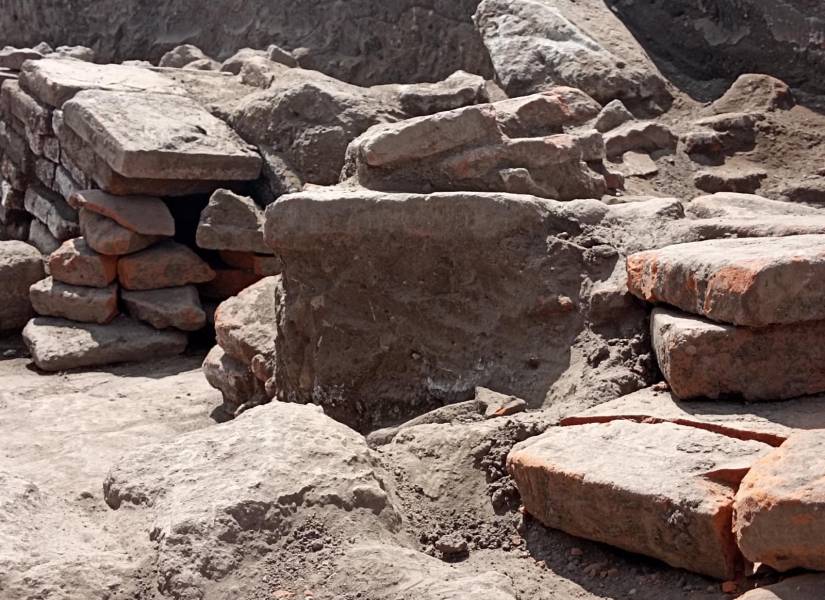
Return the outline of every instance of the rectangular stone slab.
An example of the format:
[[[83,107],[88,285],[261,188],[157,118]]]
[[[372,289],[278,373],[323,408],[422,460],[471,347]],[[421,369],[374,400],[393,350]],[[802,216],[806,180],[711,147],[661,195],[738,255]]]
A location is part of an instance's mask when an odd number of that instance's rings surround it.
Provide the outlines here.
[[[96,64],[73,60],[47,58],[42,60],[29,62],[23,65],[19,78],[22,88],[43,103],[59,108],[67,101],[83,90],[93,89],[126,92],[144,92],[149,91],[167,94],[185,95],[185,91],[181,86],[172,80],[150,70],[136,66],[112,64]]]
[[[690,313],[704,316],[719,322],[755,327],[825,319],[825,235],[801,235],[785,237],[710,240],[670,246],[631,255],[627,260],[628,286],[631,293],[649,302],[670,304]]]
[[[97,90],[88,90],[78,94],[63,106],[64,123],[89,144],[100,157],[116,172],[128,178],[222,181],[256,179],[260,173],[262,161],[257,152],[240,138],[227,124],[213,116],[192,99],[164,94],[114,92]]]
[[[770,446],[753,441],[741,441],[703,430],[669,423],[643,424],[627,421],[614,421],[609,423],[552,428],[543,434],[516,445],[507,460],[508,469],[515,479],[526,510],[545,525],[579,536],[659,559],[671,565],[721,579],[732,579],[742,561],[732,533],[732,509],[735,487],[752,463],[771,450]]]
[[[793,432],[811,429],[825,429],[825,397],[809,397],[783,401],[752,403],[729,401],[708,402],[703,400],[685,401],[677,399],[670,391],[647,388],[623,397],[562,418],[559,424],[567,426],[623,420],[654,423],[663,421],[705,429],[739,439],[759,441],[774,446],[780,446]]]
[[[40,315],[65,318],[74,321],[89,323],[109,323],[118,313],[118,303],[117,284],[112,284],[103,288],[72,285],[61,282],[49,277],[32,285],[30,289],[30,298],[35,312]]]

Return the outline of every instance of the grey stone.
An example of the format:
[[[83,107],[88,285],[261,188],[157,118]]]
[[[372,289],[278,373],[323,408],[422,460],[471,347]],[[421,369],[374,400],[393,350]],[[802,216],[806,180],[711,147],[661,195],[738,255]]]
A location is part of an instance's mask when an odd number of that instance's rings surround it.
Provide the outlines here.
[[[675,149],[677,142],[677,138],[667,126],[657,122],[649,121],[630,121],[606,133],[604,137],[607,156],[619,156],[628,151],[652,152],[658,150]]]
[[[0,280],[3,284],[0,288],[0,331],[5,331],[22,328],[33,313],[28,293],[29,287],[44,277],[44,268],[42,256],[38,250],[30,245],[20,241],[0,241]]]
[[[77,210],[83,209],[100,214],[113,220],[120,225],[138,234],[152,236],[163,236],[170,237],[175,234],[175,223],[171,213],[165,203],[158,198],[143,196],[117,196],[98,190],[86,190],[77,192],[68,198],[68,203]]]
[[[249,366],[256,355],[270,357],[274,356],[276,331],[274,326],[276,321],[277,302],[281,280],[280,276],[272,276],[263,279],[243,291],[235,297],[227,300],[220,304],[215,315],[215,327],[217,342],[229,355]]]
[[[264,387],[264,383],[255,376],[248,365],[228,355],[221,347],[216,345],[207,355],[203,364],[204,375],[211,386],[219,390],[230,413],[232,413],[244,404],[255,405],[265,403],[269,398]]]
[[[163,67],[182,68],[193,62],[204,59],[210,59],[199,47],[189,44],[185,44],[176,47],[164,54],[159,61],[158,66]]]
[[[15,48],[11,46],[5,46],[0,52],[0,67],[11,69],[16,71],[20,70],[24,62],[28,60],[38,60],[42,58],[43,54],[36,50],[28,48]]]
[[[606,104],[599,114],[594,126],[597,130],[603,133],[613,129],[631,120],[634,120],[634,116],[627,109],[621,100],[615,99]]]
[[[121,297],[130,315],[134,318],[148,323],[157,329],[165,329],[171,327],[185,331],[195,331],[204,327],[206,323],[206,315],[201,304],[197,289],[192,286],[184,286],[142,291],[122,290]]]
[[[147,236],[138,234],[119,225],[114,221],[97,213],[81,208],[79,221],[81,232],[88,246],[100,254],[111,256],[127,255],[144,249],[164,238],[157,236]]]
[[[293,54],[274,44],[272,44],[267,48],[266,55],[268,59],[274,62],[282,64],[288,67],[298,67],[298,62]]]
[[[70,206],[62,197],[44,188],[37,186],[30,186],[26,192],[25,199],[25,208],[29,212],[48,228],[52,236],[60,242],[80,236],[80,230],[77,211]]]
[[[757,165],[729,164],[724,166],[700,170],[694,175],[693,182],[697,189],[710,193],[729,192],[752,194],[761,187],[763,180],[768,177],[768,172]]]
[[[90,287],[71,285],[56,281],[51,276],[32,285],[30,289],[30,298],[34,309],[36,313],[43,316],[58,317],[80,322],[105,324],[109,322],[118,315],[117,300],[117,286],[113,284],[104,288]]]
[[[789,215],[819,217],[825,216],[825,211],[798,203],[773,200],[758,195],[727,192],[720,192],[715,194],[700,196],[685,204],[685,212],[694,217],[703,219],[714,218],[734,218],[738,219],[791,216]]]
[[[268,253],[272,251],[263,242],[264,213],[251,198],[238,195],[228,190],[218,189],[211,197],[208,204],[201,213],[196,234],[196,241],[199,247],[208,249],[229,250],[245,252]]]
[[[58,281],[77,286],[106,287],[116,280],[117,272],[117,258],[100,254],[94,251],[83,238],[77,238],[63,243],[60,248],[51,254],[48,261],[49,273]]]
[[[48,227],[42,223],[37,219],[33,219],[30,224],[28,242],[39,250],[43,255],[47,256],[58,249],[61,245],[61,241],[57,240],[51,233]]]

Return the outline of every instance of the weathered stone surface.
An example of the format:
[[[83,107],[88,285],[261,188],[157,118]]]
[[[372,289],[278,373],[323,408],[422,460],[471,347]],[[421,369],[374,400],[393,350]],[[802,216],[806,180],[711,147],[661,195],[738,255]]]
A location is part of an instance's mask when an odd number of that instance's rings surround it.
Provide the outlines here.
[[[242,291],[261,280],[261,276],[245,269],[231,268],[225,268],[217,266],[212,269],[216,272],[214,279],[198,286],[199,291],[203,297],[218,301],[222,301],[238,295]]]
[[[185,286],[141,291],[122,290],[121,297],[130,315],[134,318],[148,323],[157,329],[165,329],[171,327],[186,331],[195,331],[202,328],[206,323],[206,315],[201,304],[197,290],[194,286]]]
[[[63,198],[47,189],[37,186],[30,186],[26,192],[24,204],[26,209],[43,224],[47,226],[52,236],[60,242],[80,236],[77,211],[67,204]]]
[[[604,137],[605,147],[607,156],[618,156],[629,151],[651,152],[666,149],[675,149],[678,139],[666,125],[652,121],[630,121],[606,133]]]
[[[523,400],[514,396],[502,394],[483,388],[477,388],[475,398],[486,419],[507,416],[524,411],[527,407],[527,403]]]
[[[825,571],[825,479],[822,475],[822,464],[825,447],[825,429],[795,433],[784,444],[756,462],[743,480],[736,497],[734,526],[738,543],[745,557],[754,562],[760,562],[780,571],[802,568]]]
[[[821,340],[825,338],[825,321],[817,321],[756,328],[738,327],[711,322],[703,318],[657,307],[651,318],[651,336],[659,366],[675,395],[681,399],[740,397],[750,401],[786,399],[825,391],[825,377],[820,367],[825,357],[825,350],[820,352]]]
[[[648,177],[658,173],[658,168],[655,162],[648,154],[634,151],[623,153],[621,162],[615,166],[622,173],[624,177]]]
[[[792,577],[776,584],[751,590],[740,596],[738,600],[811,600],[818,597],[825,588],[825,574],[810,574]]]
[[[221,260],[225,262],[229,266],[249,271],[262,277],[280,274],[284,266],[279,257],[271,255],[262,255],[249,252],[221,251],[220,254]]]
[[[94,148],[95,152],[117,173],[127,178],[196,180],[203,181],[251,180],[257,178],[261,169],[261,158],[222,121],[214,117],[193,100],[168,94],[136,93],[90,90],[79,93],[63,106],[63,117],[67,126]]]
[[[779,217],[792,215],[801,216],[813,216],[820,217],[825,216],[825,211],[798,203],[772,200],[758,195],[726,192],[720,192],[715,194],[700,196],[685,204],[685,212],[691,216],[704,219],[711,218],[735,218],[740,219],[773,216]]]
[[[63,243],[60,248],[51,254],[48,261],[50,274],[58,281],[75,286],[86,286],[103,288],[115,281],[117,274],[117,257],[103,255],[94,251],[83,238],[76,238]]]
[[[84,209],[80,209],[80,226],[81,232],[88,246],[99,253],[110,256],[126,255],[143,250],[161,239],[159,236],[147,236],[138,234],[119,225],[114,221],[97,213]]]
[[[48,227],[35,218],[30,223],[28,242],[35,247],[44,255],[49,255],[60,247],[61,241],[57,240],[50,232]]]
[[[46,55],[47,58],[59,57],[66,58],[70,58],[91,63],[95,62],[96,54],[94,50],[86,46],[78,45],[70,46],[64,45],[62,46],[58,46],[53,52]]]
[[[631,293],[647,301],[668,303],[688,312],[726,323],[755,327],[825,319],[825,305],[820,301],[825,294],[825,235],[800,235],[777,238],[712,240],[671,246],[632,255],[627,259],[628,285]]]
[[[746,74],[739,76],[723,96],[711,104],[710,109],[716,113],[725,113],[741,111],[769,111],[779,109],[789,109],[794,106],[795,101],[788,85],[782,81],[768,75],[758,74]]]
[[[179,354],[183,352],[187,343],[187,335],[173,330],[161,331],[122,316],[105,325],[78,323],[57,318],[39,317],[32,319],[23,330],[23,338],[37,367],[46,371],[57,371],[85,367],[92,367],[123,362],[141,361]]]
[[[20,70],[24,62],[28,60],[38,60],[42,58],[43,54],[36,50],[28,48],[15,48],[11,46],[5,46],[0,52],[0,67],[11,69],[16,71]]]
[[[825,429],[825,403],[818,397],[812,398],[808,397],[784,401],[751,403],[724,400],[709,402],[701,400],[685,401],[677,398],[670,392],[654,386],[599,405],[584,411],[574,412],[562,418],[559,423],[566,426],[605,422],[622,419],[651,423],[664,421],[705,429],[738,439],[759,441],[772,446],[779,446],[794,432],[812,429]]]
[[[210,580],[222,579],[243,567],[246,561],[259,562],[249,553],[241,552],[239,544],[273,541],[300,523],[309,521],[320,527],[331,527],[341,536],[357,535],[360,540],[368,540],[397,531],[401,523],[385,485],[386,475],[360,435],[326,416],[315,407],[274,402],[248,411],[232,422],[188,433],[163,443],[148,444],[119,459],[104,481],[104,499],[113,509],[134,503],[152,511],[161,528],[157,560],[157,574],[166,589],[181,597],[201,595]]]
[[[33,315],[31,303],[28,294],[29,287],[44,277],[43,259],[39,251],[30,245],[20,241],[0,241],[0,294],[0,331],[6,331],[23,327],[28,319]]]
[[[616,98],[634,100],[669,97],[664,81],[653,69],[629,65],[567,19],[557,8],[546,3],[530,0],[484,0],[479,5],[474,17],[475,23],[490,54],[497,75],[509,96],[519,96],[537,92],[554,85],[566,85],[581,89],[601,102],[606,103]]]
[[[208,204],[201,213],[196,235],[196,242],[199,247],[207,249],[230,250],[245,252],[267,253],[271,251],[263,242],[264,213],[251,198],[238,195],[228,190],[219,189],[212,195]]]
[[[150,92],[183,95],[183,91],[175,82],[147,69],[131,66],[111,64],[92,64],[81,61],[48,58],[30,62],[21,69],[20,84],[23,89],[33,96],[53,107],[60,108],[67,101],[83,90],[105,90],[117,92]]]
[[[594,124],[595,129],[603,133],[611,130],[629,121],[634,120],[634,116],[630,112],[620,100],[616,99],[611,101],[602,108]]]
[[[574,535],[614,545],[629,551],[655,557],[671,565],[722,579],[733,579],[742,560],[732,531],[733,504],[735,487],[751,465],[772,448],[759,442],[738,440],[700,429],[667,423],[643,424],[626,421],[614,421],[609,423],[553,428],[541,435],[516,445],[507,460],[508,468],[515,479],[526,510],[546,525]],[[656,469],[656,477],[648,475],[652,464]]]
[[[216,345],[207,355],[203,364],[203,372],[209,384],[220,391],[230,414],[243,404],[255,405],[262,404],[269,398],[264,387],[264,383],[255,376],[248,365],[228,355],[220,346]]]
[[[398,96],[401,108],[405,114],[411,117],[431,114],[473,104],[483,103],[489,101],[483,78],[463,71],[457,71],[441,82],[383,86],[373,89],[384,89]]]
[[[30,289],[30,298],[35,312],[41,316],[59,317],[79,322],[104,324],[109,322],[118,314],[117,301],[117,286],[113,284],[102,288],[71,285],[56,281],[51,276],[32,285]]]
[[[761,187],[763,180],[769,175],[766,170],[756,165],[730,164],[724,166],[701,170],[694,175],[693,182],[697,189],[710,193],[725,192],[752,194]]]
[[[158,64],[159,67],[182,68],[193,62],[210,58],[199,48],[191,44],[184,44],[174,48],[162,56]]]
[[[163,241],[142,251],[121,257],[118,263],[118,278],[122,286],[129,290],[146,290],[182,286],[210,281],[215,275],[214,271],[194,252],[186,246],[172,241]]]
[[[50,109],[42,105],[34,98],[21,89],[17,82],[11,81],[3,84],[0,93],[0,101],[7,109],[15,117],[32,133],[46,135],[52,133],[52,117]]]
[[[68,203],[76,209],[83,209],[100,214],[113,220],[123,227],[141,235],[160,236],[173,236],[175,232],[175,223],[171,213],[165,203],[158,198],[143,196],[117,196],[98,190],[83,190],[75,193],[68,198]]]
[[[225,301],[218,307],[215,316],[215,329],[218,344],[231,356],[249,366],[256,355],[273,356],[275,351],[277,299],[282,281],[278,275],[263,279],[241,292],[238,296]]]

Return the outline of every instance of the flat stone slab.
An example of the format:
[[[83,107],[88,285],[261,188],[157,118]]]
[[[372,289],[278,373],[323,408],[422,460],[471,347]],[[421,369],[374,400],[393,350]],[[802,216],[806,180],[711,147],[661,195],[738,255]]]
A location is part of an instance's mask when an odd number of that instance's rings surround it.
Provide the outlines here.
[[[809,397],[783,401],[751,403],[728,401],[715,402],[680,400],[669,391],[646,388],[623,397],[565,417],[560,420],[561,425],[567,426],[623,420],[652,423],[667,422],[704,429],[739,439],[759,441],[774,446],[779,446],[795,432],[812,429],[825,429],[825,397]]]
[[[37,367],[46,371],[60,371],[84,367],[93,367],[124,362],[153,360],[182,353],[187,345],[187,334],[173,330],[160,331],[121,315],[109,324],[84,324],[57,318],[39,317],[32,319],[23,330],[23,338]]]
[[[215,276],[215,272],[194,252],[188,247],[170,240],[166,240],[139,252],[123,256],[118,262],[118,278],[122,286],[129,290],[150,290],[210,282]]]
[[[34,246],[45,256],[49,255],[60,247],[61,242],[55,238],[49,230],[47,226],[42,223],[37,219],[33,219],[30,224],[28,239],[28,243]]]
[[[801,235],[784,237],[710,240],[670,246],[631,255],[627,260],[628,288],[636,296],[650,302],[670,304],[690,313],[705,316],[715,321],[754,327],[825,319],[825,244],[825,235]]]
[[[744,555],[751,561],[763,563],[779,571],[801,568],[825,571],[825,429],[795,433],[781,446],[756,462],[743,480],[736,497],[734,526],[738,543]]]
[[[750,401],[787,399],[825,391],[825,371],[821,368],[825,360],[825,320],[757,328],[739,327],[711,322],[706,319],[658,307],[651,315],[651,338],[660,369],[675,395],[681,399],[739,397]]]
[[[196,235],[196,242],[199,248],[264,253],[270,253],[273,251],[265,245],[263,240],[264,218],[263,210],[250,198],[238,195],[222,188],[213,193],[208,204],[201,213]]]
[[[754,441],[741,441],[703,430],[669,423],[643,424],[627,421],[614,421],[608,423],[555,428],[515,446],[507,461],[509,471],[514,476],[526,510],[545,525],[576,535],[656,558],[674,566],[721,579],[732,579],[743,559],[737,549],[731,525],[735,486],[753,462],[771,450],[770,446]]]
[[[101,254],[93,250],[82,237],[64,242],[59,249],[50,255],[48,261],[50,274],[58,281],[71,285],[96,287],[103,288],[115,281],[117,274],[117,258]]]
[[[242,140],[227,124],[213,116],[192,99],[164,94],[130,93],[89,90],[78,94],[63,106],[64,123],[94,149],[95,153],[120,175],[129,178],[213,181],[254,180],[260,174],[262,160],[256,151]]]
[[[216,345],[207,355],[202,366],[204,375],[211,386],[220,391],[224,399],[225,404],[233,411],[243,403],[261,404],[268,398],[263,383],[255,376],[248,365],[229,356],[220,346]]]
[[[10,46],[6,46],[0,50],[0,67],[19,71],[24,63],[29,60],[38,60],[43,58],[42,53],[36,50],[28,48],[17,48]]]
[[[77,210],[83,208],[114,220],[118,224],[138,234],[156,236],[165,236],[172,237],[175,233],[175,223],[171,213],[165,203],[158,198],[146,196],[118,196],[99,190],[83,190],[75,193],[68,198],[68,203]]]
[[[89,247],[101,254],[111,256],[118,256],[130,254],[142,250],[163,239],[159,236],[149,236],[138,234],[118,224],[114,221],[97,213],[81,208],[79,216],[81,233]]]
[[[184,89],[171,79],[147,69],[128,65],[108,64],[95,64],[81,61],[49,58],[23,65],[20,75],[20,84],[27,91],[42,102],[58,108],[82,90],[104,90],[122,92],[152,92],[182,96],[186,93]]]
[[[206,315],[201,304],[197,290],[194,286],[177,287],[153,290],[137,291],[124,290],[121,295],[123,301],[130,315],[137,319],[148,323],[157,329],[165,329],[171,327],[186,331],[197,331],[206,325]]]
[[[783,217],[792,216],[806,216],[821,217],[825,216],[825,211],[802,204],[772,200],[758,195],[730,192],[720,192],[713,194],[700,196],[685,204],[685,213],[696,218],[761,218],[771,216]]]
[[[113,284],[107,287],[102,288],[71,285],[56,281],[51,276],[32,285],[30,289],[30,298],[34,309],[37,314],[44,316],[59,317],[80,322],[104,324],[110,322],[118,313],[117,285]]]
[[[33,314],[29,293],[30,286],[44,277],[44,266],[41,254],[35,247],[20,241],[0,241],[0,306],[0,331],[4,331],[22,328]]]
[[[776,584],[752,590],[740,596],[738,600],[814,600],[821,597],[825,588],[825,574],[810,574],[793,577]]]

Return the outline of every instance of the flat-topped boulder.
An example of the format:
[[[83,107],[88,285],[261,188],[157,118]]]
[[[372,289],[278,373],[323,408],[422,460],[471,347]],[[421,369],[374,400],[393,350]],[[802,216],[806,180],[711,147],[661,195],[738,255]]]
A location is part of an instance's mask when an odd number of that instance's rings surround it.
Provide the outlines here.
[[[264,212],[251,198],[238,195],[228,190],[220,189],[213,193],[208,204],[202,211],[196,234],[196,243],[200,248],[223,250],[266,253],[272,252],[263,242]]]
[[[44,266],[41,254],[35,247],[20,241],[0,241],[0,306],[0,331],[4,331],[22,328],[33,314],[29,293],[30,286],[44,277]]]
[[[662,308],[656,308],[651,317],[651,338],[660,369],[675,395],[681,399],[740,397],[749,401],[786,399],[825,391],[825,373],[822,368],[825,357],[825,320],[757,328],[741,327],[716,323],[700,317]]]
[[[780,571],[802,568],[825,571],[825,455],[825,429],[795,433],[784,444],[756,462],[744,479],[736,496],[734,525],[738,543],[744,555],[751,561],[765,564]]]
[[[215,277],[214,271],[196,253],[186,246],[170,240],[166,240],[139,252],[121,257],[118,263],[118,278],[122,286],[128,290],[151,290],[161,288],[175,287],[208,282]]]
[[[552,428],[543,434],[516,445],[507,460],[508,469],[515,479],[526,510],[545,525],[578,536],[616,546],[625,550],[654,557],[671,565],[721,579],[732,579],[743,562],[732,531],[733,502],[736,485],[754,462],[771,450],[770,446],[754,441],[743,441],[695,428],[668,423],[642,424],[629,421],[614,421],[608,423]]]
[[[112,283],[117,277],[117,258],[101,254],[92,249],[83,238],[76,238],[64,242],[61,247],[49,256],[48,262],[50,274],[58,281],[76,286],[105,287]]]
[[[202,328],[206,323],[206,314],[201,304],[197,289],[193,286],[182,286],[151,290],[136,291],[122,290],[121,297],[131,317],[148,323],[157,329],[165,329],[171,327],[186,331],[195,331]]]
[[[716,321],[738,325],[757,327],[825,319],[825,240],[825,235],[799,235],[784,237],[710,240],[670,246],[631,255],[627,258],[628,288],[633,294],[649,302],[666,303]]]
[[[693,217],[702,219],[715,218],[762,218],[772,216],[782,217],[797,216],[825,217],[825,211],[799,203],[772,200],[758,195],[729,192],[718,192],[714,194],[700,196],[685,204],[685,213]]]
[[[80,229],[86,244],[95,251],[101,254],[109,256],[117,256],[130,254],[145,249],[163,238],[159,236],[149,236],[139,234],[118,224],[114,221],[95,212],[81,208],[79,214]]]
[[[82,208],[100,214],[113,220],[121,226],[141,235],[160,236],[173,236],[175,232],[175,223],[171,213],[165,203],[158,198],[146,196],[118,196],[99,190],[83,190],[75,193],[68,198],[68,203],[77,210]]]
[[[160,331],[126,317],[122,316],[105,325],[74,322],[59,318],[39,317],[32,319],[23,330],[23,338],[36,366],[45,371],[60,371],[84,367],[93,367],[124,362],[137,362],[180,354],[185,350],[187,343],[187,334],[173,330]]]
[[[103,288],[71,285],[54,280],[52,276],[31,285],[30,298],[34,309],[37,314],[44,316],[60,317],[73,321],[93,323],[108,323],[118,314],[117,297],[117,286],[113,284]]]
[[[116,92],[97,90],[88,90],[78,94],[63,106],[65,124],[94,149],[95,153],[115,172],[128,178],[212,181],[253,180],[260,174],[262,162],[257,152],[240,138],[227,124],[210,114],[193,99],[166,94]]]
[[[20,85],[30,94],[50,106],[59,108],[80,91],[92,89],[125,92],[153,92],[163,94],[184,95],[185,91],[174,81],[148,69],[129,65],[107,64],[94,64],[80,61],[55,58],[48,58],[30,62],[22,66],[20,77]]]

